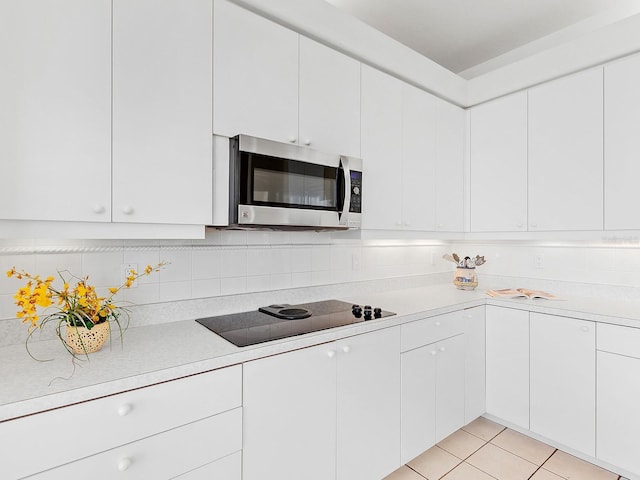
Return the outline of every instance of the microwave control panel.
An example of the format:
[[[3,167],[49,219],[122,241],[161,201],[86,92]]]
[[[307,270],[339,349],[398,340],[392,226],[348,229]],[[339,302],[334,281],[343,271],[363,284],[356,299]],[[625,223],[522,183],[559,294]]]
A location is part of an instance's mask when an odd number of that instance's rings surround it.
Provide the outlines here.
[[[353,170],[350,172],[351,186],[351,195],[349,211],[351,213],[361,213],[361,207],[362,185],[362,172],[354,171]]]

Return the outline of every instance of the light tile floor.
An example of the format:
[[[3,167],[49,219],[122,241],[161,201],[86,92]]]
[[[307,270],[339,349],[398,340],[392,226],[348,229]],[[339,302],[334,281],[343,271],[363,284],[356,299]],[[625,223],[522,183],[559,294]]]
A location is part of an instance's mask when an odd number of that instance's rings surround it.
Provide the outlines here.
[[[584,461],[557,449],[484,418],[480,417],[454,433],[388,476],[383,480],[559,480],[568,479],[591,480],[617,480],[621,478],[616,474]]]

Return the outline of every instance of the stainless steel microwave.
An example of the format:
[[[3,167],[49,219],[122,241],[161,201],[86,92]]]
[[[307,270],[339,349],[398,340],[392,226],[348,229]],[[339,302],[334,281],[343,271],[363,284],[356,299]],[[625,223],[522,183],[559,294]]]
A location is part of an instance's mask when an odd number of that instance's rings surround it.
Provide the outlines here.
[[[362,159],[336,154],[324,153],[305,147],[272,141],[245,135],[239,135],[229,140],[229,225],[233,227],[257,227],[291,229],[357,229],[361,227]]]

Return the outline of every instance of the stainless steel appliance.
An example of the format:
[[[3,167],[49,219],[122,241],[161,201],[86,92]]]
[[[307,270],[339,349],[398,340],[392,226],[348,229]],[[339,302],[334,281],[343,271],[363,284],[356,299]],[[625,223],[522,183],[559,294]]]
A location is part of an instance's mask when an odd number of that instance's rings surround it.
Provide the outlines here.
[[[229,225],[237,227],[276,227],[284,229],[356,229],[361,227],[362,160],[358,158],[320,152],[309,148],[262,139],[245,135],[239,135],[229,140],[230,157],[229,174]]]
[[[396,314],[377,307],[355,305],[337,300],[329,300],[299,305],[271,305],[254,311],[197,319],[196,321],[233,344],[242,347],[345,325],[391,316]]]

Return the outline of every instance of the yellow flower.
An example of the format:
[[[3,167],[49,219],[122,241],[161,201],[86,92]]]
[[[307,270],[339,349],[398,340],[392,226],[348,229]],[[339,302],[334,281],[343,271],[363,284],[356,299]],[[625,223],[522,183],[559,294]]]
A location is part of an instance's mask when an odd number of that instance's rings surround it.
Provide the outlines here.
[[[17,290],[13,297],[17,307],[16,317],[29,325],[29,335],[27,339],[27,344],[34,328],[43,328],[48,322],[52,321],[58,325],[84,326],[90,329],[95,325],[106,321],[115,322],[122,333],[121,318],[127,319],[127,312],[125,308],[115,305],[112,301],[113,296],[123,288],[130,288],[136,279],[143,275],[147,275],[161,268],[167,264],[163,262],[154,267],[147,266],[141,275],[132,269],[121,286],[108,288],[109,293],[107,297],[98,296],[95,287],[88,283],[88,276],[81,278],[70,275],[76,280],[75,287],[71,287],[63,272],[58,272],[63,284],[61,289],[54,287],[54,276],[49,276],[44,279],[37,275],[32,275],[25,271],[19,271],[14,267],[6,272],[7,276],[19,279],[27,279],[26,283]],[[42,316],[38,314],[41,309],[45,309]]]

